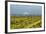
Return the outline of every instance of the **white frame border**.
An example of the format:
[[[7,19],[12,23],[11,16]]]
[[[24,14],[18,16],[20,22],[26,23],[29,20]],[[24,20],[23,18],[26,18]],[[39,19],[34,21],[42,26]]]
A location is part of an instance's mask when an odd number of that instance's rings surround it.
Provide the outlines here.
[[[8,14],[8,22],[7,29],[8,27],[8,32],[16,32],[27,31],[35,31],[44,30],[44,4],[40,4],[28,3],[24,3],[12,2],[8,2],[8,7],[7,5],[8,9],[7,7],[8,12],[7,16]],[[25,29],[15,29],[11,30],[10,27],[10,4],[14,4],[18,5],[16,4],[21,5],[33,5],[42,6],[42,28],[37,28]]]

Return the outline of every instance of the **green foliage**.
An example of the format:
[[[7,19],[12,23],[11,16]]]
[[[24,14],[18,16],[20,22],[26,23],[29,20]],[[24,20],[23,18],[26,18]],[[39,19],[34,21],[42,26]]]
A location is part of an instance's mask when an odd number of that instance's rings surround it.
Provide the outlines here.
[[[12,29],[16,29],[27,28],[37,28],[41,27],[41,16],[25,16],[27,17],[23,16],[11,16],[10,19],[11,22],[10,27]],[[39,22],[38,23],[38,21],[39,21]],[[35,23],[36,23],[36,24],[35,25]]]

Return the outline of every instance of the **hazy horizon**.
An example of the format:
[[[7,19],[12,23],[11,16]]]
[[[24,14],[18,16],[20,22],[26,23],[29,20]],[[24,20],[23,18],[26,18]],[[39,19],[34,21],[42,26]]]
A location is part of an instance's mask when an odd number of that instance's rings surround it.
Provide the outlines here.
[[[10,7],[10,15],[24,15],[22,16],[27,15],[42,15],[42,8],[43,7],[39,6],[31,5],[33,6],[29,5],[17,5],[11,4]]]

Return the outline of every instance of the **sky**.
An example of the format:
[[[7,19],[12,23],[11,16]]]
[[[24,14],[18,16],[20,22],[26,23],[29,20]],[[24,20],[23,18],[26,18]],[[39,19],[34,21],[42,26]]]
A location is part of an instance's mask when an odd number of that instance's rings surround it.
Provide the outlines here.
[[[32,5],[17,5],[11,4],[10,7],[10,15],[15,15],[19,14],[24,15],[42,15],[42,6],[38,6],[34,5],[30,6]]]

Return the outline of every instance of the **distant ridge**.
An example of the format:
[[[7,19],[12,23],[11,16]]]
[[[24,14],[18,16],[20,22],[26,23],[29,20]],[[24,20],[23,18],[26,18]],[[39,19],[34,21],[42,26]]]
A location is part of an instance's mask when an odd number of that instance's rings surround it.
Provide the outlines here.
[[[11,16],[42,16],[40,15],[35,15],[25,14],[26,15],[20,14],[11,14]]]

